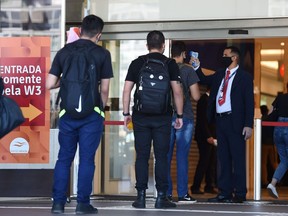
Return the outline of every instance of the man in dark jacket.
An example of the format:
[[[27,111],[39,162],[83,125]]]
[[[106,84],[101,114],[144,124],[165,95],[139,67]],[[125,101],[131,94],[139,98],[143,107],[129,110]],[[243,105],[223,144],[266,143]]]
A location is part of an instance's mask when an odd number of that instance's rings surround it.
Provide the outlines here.
[[[196,68],[196,71],[201,83],[209,85],[211,90],[208,102],[207,114],[209,122],[216,121],[216,131],[218,145],[217,146],[217,156],[219,164],[219,170],[217,183],[219,191],[218,195],[214,198],[209,199],[210,202],[234,202],[241,203],[246,200],[246,195],[247,191],[246,184],[246,141],[252,136],[252,132],[254,116],[254,106],[253,79],[251,75],[239,67],[240,57],[240,52],[237,47],[231,46],[224,49],[223,54],[223,64],[225,68],[217,71],[213,75],[205,76],[200,67]],[[199,61],[197,58],[195,61]]]

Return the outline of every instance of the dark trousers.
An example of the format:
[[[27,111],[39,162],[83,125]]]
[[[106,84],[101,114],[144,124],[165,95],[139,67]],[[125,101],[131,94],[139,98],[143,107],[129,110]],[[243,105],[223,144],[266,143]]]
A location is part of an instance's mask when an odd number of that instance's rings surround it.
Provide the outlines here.
[[[216,155],[216,146],[213,145],[208,143],[207,140],[203,139],[198,139],[197,142],[199,153],[199,158],[196,170],[195,172],[193,184],[191,188],[193,190],[199,190],[201,186],[201,183],[205,174],[205,190],[209,190],[215,187],[216,178],[215,180],[216,174],[216,166],[217,162]]]
[[[152,115],[134,114],[134,112],[132,117],[135,141],[136,159],[135,165],[136,181],[136,190],[146,190],[148,187],[148,177],[149,179],[148,162],[150,157],[151,147],[153,142],[153,147],[155,159],[155,175],[156,187],[157,191],[166,192],[168,188],[168,163],[167,156],[169,149],[170,138],[171,128],[171,123],[172,117],[167,115]]]
[[[218,146],[217,147],[217,156],[219,164],[217,168],[218,175],[218,179],[217,184],[221,195],[229,197],[233,195],[246,198],[247,189],[246,186],[246,143],[242,134],[242,131],[235,131],[232,125],[232,114],[227,116],[217,117],[216,120],[216,129]]]

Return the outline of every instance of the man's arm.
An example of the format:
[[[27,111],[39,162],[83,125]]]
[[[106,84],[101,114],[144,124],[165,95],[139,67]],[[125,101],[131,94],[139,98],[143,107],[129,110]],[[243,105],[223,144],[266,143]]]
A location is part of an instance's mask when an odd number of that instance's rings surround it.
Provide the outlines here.
[[[100,85],[101,93],[101,98],[103,103],[103,107],[105,107],[108,99],[109,93],[109,87],[110,79],[101,79],[101,87]]]
[[[198,101],[200,98],[200,93],[198,83],[196,83],[194,84],[189,87],[191,96],[195,101]]]
[[[133,88],[135,83],[131,81],[125,81],[123,90],[123,94],[122,98],[123,102],[123,113],[127,114],[130,113],[130,106],[131,92]],[[127,124],[132,120],[131,115],[125,115],[124,118],[124,124],[127,128]]]
[[[182,88],[179,81],[170,81],[173,93],[175,106],[176,106],[177,114],[182,115],[183,113],[183,93]],[[175,129],[180,129],[182,127],[183,123],[183,119],[181,118],[176,118],[175,126]]]
[[[123,102],[123,113],[129,113],[130,111],[130,106],[131,92],[133,88],[135,83],[131,81],[125,81],[123,90],[123,94],[122,98]]]
[[[48,75],[46,79],[46,87],[48,90],[53,89],[60,87],[60,78],[52,74],[48,74]]]
[[[245,93],[245,107],[244,105],[245,111],[245,124],[242,133],[244,135],[244,139],[246,140],[250,138],[252,135],[252,131],[254,119],[254,94],[253,90],[254,90],[253,80],[251,76],[249,75],[246,80],[244,89]]]
[[[242,99],[244,102],[243,109],[244,107],[243,113],[245,113],[245,118],[244,127],[248,127],[253,128],[254,120],[254,88],[252,76],[246,72],[246,79],[243,80],[242,88],[243,94],[243,99]],[[242,70],[241,73],[243,72]]]
[[[170,81],[173,92],[174,100],[176,106],[177,114],[183,114],[183,92],[179,81]]]

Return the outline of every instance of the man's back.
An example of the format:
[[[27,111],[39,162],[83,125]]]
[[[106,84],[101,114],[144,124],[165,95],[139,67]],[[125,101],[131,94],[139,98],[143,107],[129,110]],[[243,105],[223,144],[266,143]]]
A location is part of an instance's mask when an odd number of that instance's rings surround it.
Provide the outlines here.
[[[58,138],[60,146],[58,157],[54,171],[53,198],[53,203],[51,211],[54,214],[64,213],[66,198],[66,193],[69,179],[70,167],[75,156],[77,148],[79,150],[79,176],[78,181],[76,214],[95,214],[99,211],[90,204],[90,196],[92,189],[92,184],[95,168],[95,164],[94,160],[96,151],[100,142],[103,130],[104,115],[102,115],[103,111],[99,112],[96,110],[83,118],[76,119],[65,113],[59,119],[59,131]],[[46,86],[47,89],[52,89],[60,87],[61,75],[66,72],[64,68],[70,65],[69,61],[70,55],[69,47],[86,46],[95,47],[99,52],[94,51],[89,53],[89,65],[93,65],[97,68],[96,71],[99,75],[99,82],[101,79],[100,90],[100,96],[104,107],[107,101],[109,90],[109,79],[113,77],[112,67],[110,53],[101,48],[96,45],[101,36],[104,23],[101,18],[92,14],[87,16],[82,20],[81,29],[81,38],[73,43],[67,45],[57,53],[53,61],[52,66],[47,79]],[[97,53],[102,53],[98,58]],[[80,70],[82,64],[78,65]],[[79,59],[86,59],[80,56]],[[79,72],[77,69],[75,73]],[[79,101],[81,101],[81,95]]]
[[[167,59],[163,61],[156,59],[151,58],[146,55],[138,57],[145,61],[141,68],[139,72],[139,76],[138,81],[136,84],[136,88],[134,96],[135,98],[134,109],[142,113],[155,114],[162,114],[167,112],[171,103],[170,84],[170,78],[168,66],[170,59]]]
[[[132,117],[130,114],[130,110],[131,92],[135,84],[139,88],[139,82],[140,70],[145,61],[141,57],[131,61],[125,81],[123,92],[123,109],[124,123],[126,127],[132,120],[133,124],[133,131],[135,139],[136,160],[135,163],[136,183],[135,187],[137,190],[137,198],[132,204],[133,207],[138,208],[146,208],[146,190],[148,187],[148,162],[151,150],[151,146],[153,143],[154,155],[157,162],[155,165],[155,177],[157,193],[155,208],[172,208],[177,205],[169,201],[167,197],[168,179],[168,165],[167,154],[169,150],[170,132],[172,115],[172,110],[170,107],[165,113],[157,114],[143,113],[137,110],[137,95],[134,96],[134,107]],[[175,128],[181,128],[183,124],[181,117],[183,113],[183,98],[179,80],[179,69],[175,61],[172,59],[168,65],[170,81],[170,85],[173,91],[174,98],[177,98],[176,104],[179,113]],[[147,58],[159,60],[163,62],[167,59],[162,53],[164,53],[165,45],[165,38],[162,32],[155,30],[148,33],[147,38],[147,47],[149,51]],[[152,81],[150,84],[155,85]]]
[[[133,60],[129,67],[128,72],[126,78],[126,80],[131,81],[137,85],[138,85],[138,82],[140,74],[139,73],[141,68],[145,62],[143,58],[142,57],[136,58],[138,59]],[[179,77],[178,77],[176,72],[175,71],[179,70],[177,65],[174,60],[171,59],[168,64],[168,68],[170,81],[180,80],[179,79]],[[155,59],[163,62],[166,61],[167,61],[167,57],[163,55],[160,53],[150,53],[145,56],[148,58]],[[172,111],[172,107],[170,105],[166,113],[162,113],[165,115],[171,115]],[[134,104],[137,104],[137,94],[138,93],[134,92]],[[139,112],[134,106],[133,112],[135,112],[139,114],[146,114]]]
[[[183,111],[184,118],[185,117],[193,120],[195,118],[194,117],[191,98],[192,98],[192,93],[190,87],[193,85],[198,83],[199,81],[199,79],[193,68],[185,64],[179,64],[178,62],[178,65],[180,69],[181,84],[182,84],[184,100]],[[196,90],[199,91],[197,86]]]

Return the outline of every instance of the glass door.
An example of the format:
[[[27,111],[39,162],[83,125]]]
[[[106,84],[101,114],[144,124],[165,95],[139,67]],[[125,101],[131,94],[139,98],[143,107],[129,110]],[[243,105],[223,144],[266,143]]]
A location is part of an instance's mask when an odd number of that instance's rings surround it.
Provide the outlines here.
[[[135,193],[135,176],[134,165],[135,161],[134,140],[133,132],[125,129],[123,125],[122,106],[122,91],[129,64],[140,55],[148,53],[146,46],[146,40],[104,40],[101,44],[111,52],[114,73],[114,77],[111,81],[109,100],[106,110],[106,124],[101,147],[98,151],[99,156],[96,165],[100,178],[95,188],[94,193],[130,195]],[[277,91],[284,90],[283,85],[285,78],[284,69],[282,65],[288,65],[285,61],[286,49],[288,43],[286,38],[273,38],[259,39],[256,38],[252,39],[194,40],[185,40],[190,50],[199,51],[202,64],[206,66],[207,70],[212,70],[211,63],[212,58],[217,66],[217,56],[221,58],[221,54],[217,53],[217,47],[222,46],[220,50],[227,45],[239,45],[242,50],[243,56],[241,65],[247,68],[254,76],[255,96],[258,95],[255,99],[255,107],[257,108],[264,103],[268,104],[270,99],[276,96]],[[195,141],[193,140],[190,154],[189,169],[189,173],[190,185],[193,178],[198,158],[198,150]],[[154,194],[154,164],[153,151],[152,149],[149,164],[149,185],[148,194]],[[167,40],[165,55],[169,57],[170,46],[171,40]],[[253,187],[252,179],[248,179],[250,191]],[[173,170],[173,177],[176,185],[176,170]],[[133,102],[133,90],[130,101]],[[248,170],[253,169],[252,163]],[[177,169],[174,163],[173,169]],[[253,161],[252,158],[246,160]],[[274,81],[272,82],[271,75]],[[268,90],[267,86],[270,86]]]

